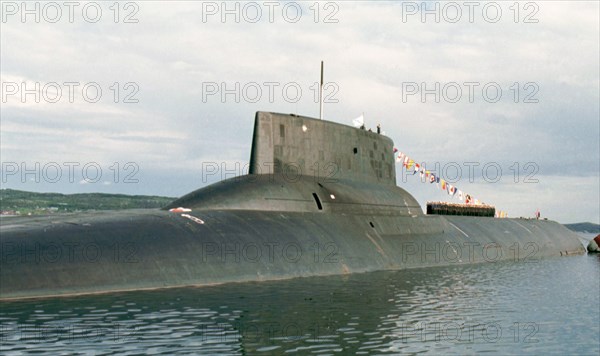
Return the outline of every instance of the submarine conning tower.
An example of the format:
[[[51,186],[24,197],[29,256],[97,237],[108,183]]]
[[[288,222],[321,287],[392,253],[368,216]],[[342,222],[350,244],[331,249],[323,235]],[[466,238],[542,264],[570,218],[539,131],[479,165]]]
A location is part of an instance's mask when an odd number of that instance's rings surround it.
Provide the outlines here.
[[[289,174],[300,172],[302,175],[315,177],[319,179],[347,179],[376,184],[396,185],[396,180],[393,151],[393,141],[384,135],[328,121],[293,115],[262,112],[256,113],[249,174],[267,173],[272,166],[272,173]]]
[[[408,192],[397,186],[394,162],[393,141],[385,135],[333,122],[289,114],[258,112],[256,114],[248,175],[231,178],[194,191],[174,201],[163,209],[182,207],[191,209],[224,210],[245,210],[301,212],[329,212],[333,213],[399,216],[411,216],[424,215],[420,205]]]

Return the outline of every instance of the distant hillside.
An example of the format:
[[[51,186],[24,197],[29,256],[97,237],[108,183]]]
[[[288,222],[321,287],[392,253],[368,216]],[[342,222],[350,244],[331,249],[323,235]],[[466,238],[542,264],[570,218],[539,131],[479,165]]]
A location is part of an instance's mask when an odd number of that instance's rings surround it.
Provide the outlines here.
[[[75,194],[43,193],[39,193],[8,189],[2,189],[0,192],[0,209],[2,215],[10,215],[47,214],[80,211],[97,210],[113,210],[139,208],[161,208],[175,199],[170,197],[114,194],[94,193]]]
[[[585,222],[581,223],[565,224],[566,227],[573,231],[580,232],[594,233],[596,234],[600,233],[600,225],[588,222]]]

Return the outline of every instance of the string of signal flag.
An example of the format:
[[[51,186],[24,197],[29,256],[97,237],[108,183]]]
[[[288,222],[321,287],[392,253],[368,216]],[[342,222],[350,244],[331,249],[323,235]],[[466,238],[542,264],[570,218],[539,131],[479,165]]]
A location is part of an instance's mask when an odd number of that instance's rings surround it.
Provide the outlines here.
[[[394,148],[394,154],[396,154],[396,163],[401,163],[406,170],[408,172],[412,171],[415,176],[418,172],[423,183],[428,182],[431,184],[435,183],[437,188],[445,192],[453,198],[457,196],[460,201],[470,205],[485,205],[471,195],[464,192],[434,173],[427,170],[403,152],[399,152],[397,148]],[[496,211],[496,217],[503,218],[508,217],[507,213],[503,211]]]
[[[397,148],[393,149],[394,154],[399,153],[396,157],[396,163],[402,162],[404,168],[408,171],[412,170],[414,175],[419,172],[422,182],[436,183],[436,187],[440,188],[452,197],[458,196],[458,199],[462,202],[464,199],[465,204],[472,205],[485,205],[475,198],[459,189],[442,178],[427,170],[412,159],[407,155],[402,152],[398,152]],[[358,128],[365,129],[364,113],[360,115],[360,116],[353,120],[353,125]],[[495,217],[502,218],[508,217],[507,213],[503,211],[496,211]],[[377,133],[385,134],[381,130],[379,124],[377,127]]]

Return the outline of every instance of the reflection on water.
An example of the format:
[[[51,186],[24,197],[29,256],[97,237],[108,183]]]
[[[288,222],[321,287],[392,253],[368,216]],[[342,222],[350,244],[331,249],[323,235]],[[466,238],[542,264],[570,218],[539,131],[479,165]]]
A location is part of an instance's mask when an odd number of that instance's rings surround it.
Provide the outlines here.
[[[18,354],[30,352],[101,354],[162,354],[185,353],[195,354],[298,353],[409,354],[425,352],[471,354],[483,352],[549,354],[599,354],[599,305],[600,257],[589,255],[545,260],[534,263],[493,263],[477,265],[298,279],[273,282],[235,284],[206,288],[188,288],[2,303],[0,307],[0,340],[2,354]]]

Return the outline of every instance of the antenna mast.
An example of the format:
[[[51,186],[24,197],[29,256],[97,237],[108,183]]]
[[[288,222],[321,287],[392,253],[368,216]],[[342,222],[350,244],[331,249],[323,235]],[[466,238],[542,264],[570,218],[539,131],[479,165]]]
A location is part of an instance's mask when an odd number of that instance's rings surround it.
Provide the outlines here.
[[[324,63],[325,62],[321,61],[321,66],[320,85],[319,98],[320,106],[320,110],[319,117],[321,121],[323,118],[323,77],[324,67]]]

